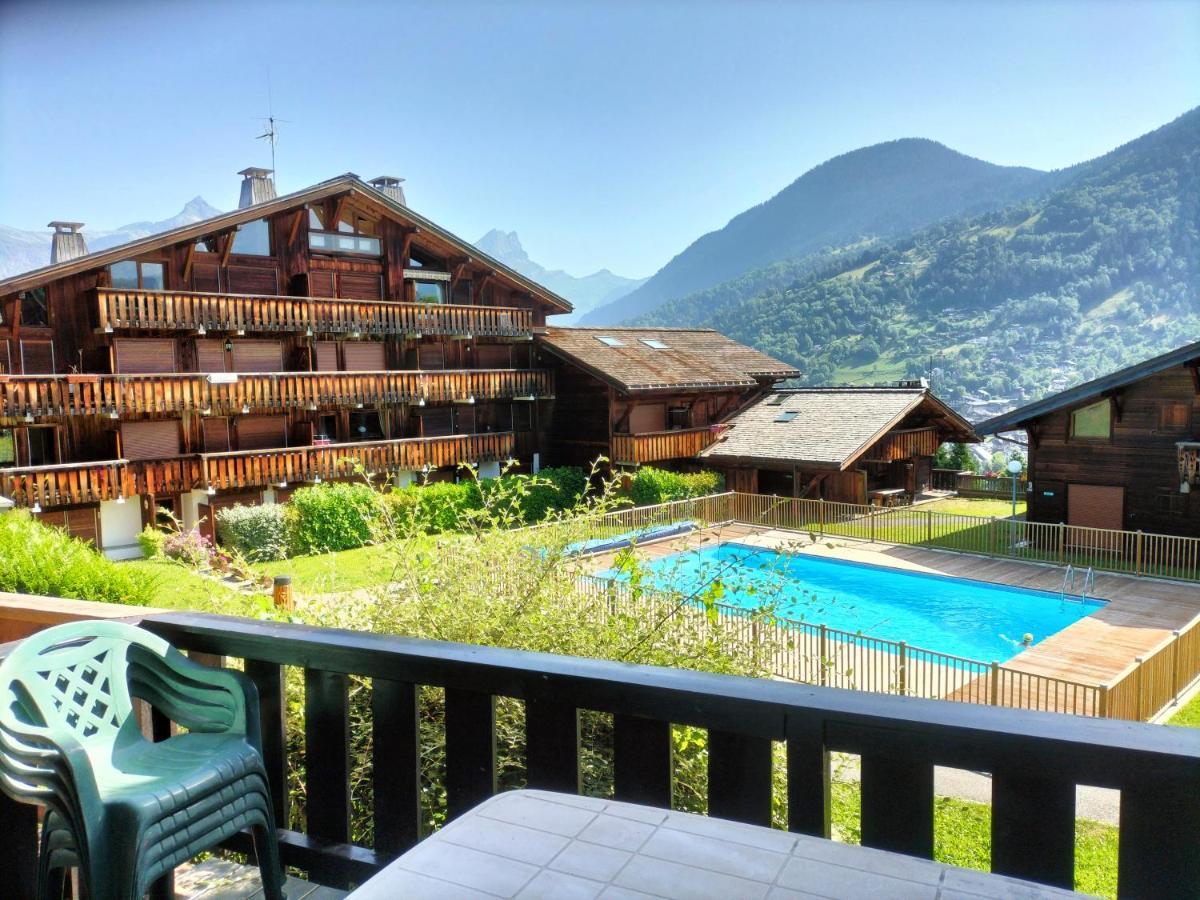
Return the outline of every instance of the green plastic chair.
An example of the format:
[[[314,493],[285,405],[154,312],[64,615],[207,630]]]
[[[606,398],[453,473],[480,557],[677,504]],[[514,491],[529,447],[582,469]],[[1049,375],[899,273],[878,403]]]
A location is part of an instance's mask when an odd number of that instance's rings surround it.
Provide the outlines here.
[[[252,831],[266,897],[282,898],[282,875],[268,783],[262,757],[257,694],[252,683],[238,672],[204,666],[187,659],[167,642],[139,628],[118,622],[86,621],[53,627],[26,638],[0,666],[0,788],[15,800],[44,806],[38,866],[38,897],[55,897],[67,869],[78,868],[89,899],[134,900],[178,865],[249,827]],[[131,699],[142,699],[186,730],[158,743],[143,738]]]

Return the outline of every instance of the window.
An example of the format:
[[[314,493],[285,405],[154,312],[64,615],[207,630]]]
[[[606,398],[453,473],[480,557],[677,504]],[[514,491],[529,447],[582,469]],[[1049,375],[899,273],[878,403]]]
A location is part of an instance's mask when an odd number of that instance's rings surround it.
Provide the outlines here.
[[[162,290],[165,286],[164,264],[160,262],[140,262],[133,260],[125,260],[112,264],[109,268],[112,288],[127,289]]]
[[[46,288],[40,287],[22,292],[20,296],[21,302],[21,326],[49,326],[48,304]]]
[[[33,466],[52,465],[58,463],[58,453],[55,427],[33,427],[28,429],[29,454],[28,465]]]
[[[606,335],[604,336],[597,336],[597,340],[609,347],[614,348],[619,348],[625,346],[624,342],[615,337]]]
[[[684,406],[682,407],[669,407],[668,412],[668,428],[671,430],[677,430],[686,429],[691,427],[691,412],[690,408]]]
[[[244,255],[271,256],[269,227],[266,219],[259,219],[240,225],[235,234],[231,252]]]
[[[337,223],[336,230],[323,230],[319,215],[313,210],[309,209],[309,239],[310,249],[339,253],[352,253],[376,256],[380,256],[382,252],[380,239],[367,233],[364,227],[366,222],[358,220],[353,222],[342,220]]]
[[[349,437],[351,441],[372,441],[384,439],[381,420],[379,413],[375,411],[356,411],[349,414]]]
[[[668,345],[660,340],[656,339],[640,339],[641,343],[652,349],[659,350],[669,349]]]
[[[797,417],[798,413],[797,411],[783,411],[773,420],[777,422],[785,423],[793,421]]]
[[[12,466],[16,464],[16,452],[15,435],[13,429],[0,429],[0,466]]]
[[[414,281],[415,291],[415,298],[418,303],[441,304],[446,303],[446,283],[439,281]]]
[[[1111,435],[1111,403],[1107,398],[1097,402],[1073,411],[1071,415],[1071,436],[1078,438],[1108,439]]]
[[[1160,408],[1159,425],[1159,430],[1166,432],[1184,432],[1189,429],[1191,414],[1190,404],[1182,402],[1164,402]]]

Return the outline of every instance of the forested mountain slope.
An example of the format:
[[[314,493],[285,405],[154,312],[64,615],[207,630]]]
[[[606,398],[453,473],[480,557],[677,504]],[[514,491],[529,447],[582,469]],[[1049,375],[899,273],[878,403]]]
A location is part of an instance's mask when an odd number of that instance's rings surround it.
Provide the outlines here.
[[[714,296],[688,298],[641,320],[665,324],[709,325],[800,367],[808,384],[866,383],[928,374],[949,398],[969,407],[1003,399],[1015,402],[1055,390],[1195,339],[1200,335],[1200,112],[1198,108],[1156,131],[1062,174],[1068,183],[1038,200],[1015,204],[998,212],[941,223],[900,241],[847,248],[760,270],[714,290]]]
[[[736,216],[724,228],[704,235],[669,262],[638,289],[584,317],[585,324],[607,324],[650,313],[662,303],[700,291],[777,261],[790,260],[866,238],[894,239],[948,217],[993,210],[1044,192],[1057,176],[1025,168],[998,166],[961,154],[929,139],[904,139],[867,147],[836,157],[811,170],[769,200]]]

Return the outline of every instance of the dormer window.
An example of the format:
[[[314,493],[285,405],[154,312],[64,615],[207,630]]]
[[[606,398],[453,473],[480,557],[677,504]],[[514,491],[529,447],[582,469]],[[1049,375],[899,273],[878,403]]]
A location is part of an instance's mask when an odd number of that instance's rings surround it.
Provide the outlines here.
[[[133,260],[124,260],[113,264],[109,268],[111,284],[112,288],[135,290],[162,290],[165,286],[164,264],[157,262],[141,262]]]
[[[271,256],[269,224],[266,219],[260,219],[240,225],[235,233],[232,252],[244,255]]]
[[[326,252],[368,255],[377,257],[382,254],[380,238],[369,234],[365,220],[358,219],[338,221],[334,229],[326,230],[316,209],[309,209],[309,245],[311,250]]]

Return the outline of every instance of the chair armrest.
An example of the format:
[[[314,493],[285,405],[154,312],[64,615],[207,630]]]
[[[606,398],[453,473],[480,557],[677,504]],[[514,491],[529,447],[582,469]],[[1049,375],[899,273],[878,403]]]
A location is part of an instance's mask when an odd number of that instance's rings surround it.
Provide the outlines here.
[[[132,645],[129,654],[131,695],[148,702],[171,720],[191,731],[199,732],[240,734],[258,737],[258,712],[257,695],[252,682],[239,672],[203,665],[189,659],[172,647],[162,656]]]

